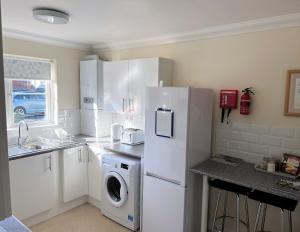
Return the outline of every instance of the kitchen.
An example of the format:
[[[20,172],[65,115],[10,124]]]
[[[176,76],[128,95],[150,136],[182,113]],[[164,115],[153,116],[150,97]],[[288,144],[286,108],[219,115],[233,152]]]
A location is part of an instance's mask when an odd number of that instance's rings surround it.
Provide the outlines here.
[[[9,162],[5,153],[1,154],[1,170],[9,170],[10,176],[3,174],[1,185],[10,185],[0,192],[1,205],[0,214],[2,220],[12,214],[32,231],[123,231],[139,229],[143,231],[242,231],[254,228],[258,224],[261,231],[283,231],[281,205],[255,198],[252,190],[264,191],[294,201],[298,199],[297,187],[274,190],[279,180],[289,180],[294,176],[276,176],[273,170],[278,170],[277,160],[286,154],[300,156],[299,110],[288,101],[297,90],[297,84],[287,91],[289,84],[297,83],[300,56],[298,43],[300,4],[294,1],[274,2],[249,1],[243,5],[239,1],[229,0],[224,3],[209,3],[205,1],[190,1],[186,3],[165,1],[114,2],[110,4],[99,1],[67,3],[55,1],[43,2],[34,1],[22,2],[1,0],[2,15],[5,95],[1,89],[6,111],[2,116],[2,136],[7,135]],[[121,215],[125,208],[112,206],[105,190],[111,183],[105,172],[122,172],[118,170],[106,170],[108,163],[120,161],[126,166],[128,162],[138,166],[139,174],[132,174],[143,182],[129,186],[126,177],[122,177],[125,183],[119,186],[115,181],[112,186],[118,189],[116,197],[118,202],[125,198],[125,204],[132,205],[134,214],[126,213],[126,223],[110,214]],[[202,182],[193,184],[199,195],[190,203],[198,212],[189,217],[179,196],[175,202],[165,200],[157,182],[152,186],[147,174],[164,178],[179,186],[189,186],[180,175],[185,172]],[[176,112],[175,99],[185,94],[173,94],[169,87],[192,93],[194,88],[211,89],[212,103],[201,110],[200,99],[195,103],[181,99],[180,110]],[[186,168],[175,163],[175,159],[167,156],[170,150],[180,151],[194,140],[198,152],[194,160],[189,160]],[[63,13],[59,18],[68,23],[54,25],[41,22],[34,18],[45,8],[52,8]],[[293,231],[299,231],[299,206],[285,209],[284,220],[287,228],[292,218]],[[15,105],[28,97],[31,104],[42,105],[37,100],[41,97],[43,112],[35,116]],[[183,118],[180,125],[175,124],[182,114],[196,115],[197,108],[204,114],[211,114],[210,119],[197,121],[190,125]],[[241,100],[247,87],[253,87],[254,95],[248,94],[252,99],[249,115],[243,114]],[[220,90],[225,90],[234,97],[233,106],[220,107]],[[122,135],[136,136],[136,143],[142,143],[144,130],[144,144],[131,146],[120,142]],[[244,187],[242,192],[231,192],[225,184],[211,181],[220,180]],[[229,165],[219,154],[242,159],[243,163]],[[220,229],[223,207],[232,218],[226,219],[225,230]],[[154,89],[166,89],[173,101],[153,90],[145,91],[150,85]],[[177,141],[181,127],[187,127],[192,134]],[[25,123],[20,125],[20,142],[23,146],[18,146],[19,124],[22,118],[28,124],[28,132]],[[237,173],[252,174],[252,178],[239,179]],[[244,223],[237,223],[237,204]],[[188,229],[179,223],[193,224],[198,229]],[[132,191],[140,191],[129,204]],[[175,195],[174,188],[167,190],[166,195]],[[206,139],[201,151],[198,147],[202,139]],[[131,229],[127,223],[131,221],[137,222]],[[249,204],[249,210],[244,209],[245,199]],[[285,160],[297,161],[295,157],[289,156]],[[194,218],[199,224],[182,218]],[[91,19],[100,23],[91,25]],[[135,132],[125,128],[141,129]],[[36,65],[38,70],[30,71]],[[183,154],[191,154],[188,149]],[[261,167],[268,170],[256,170]]]

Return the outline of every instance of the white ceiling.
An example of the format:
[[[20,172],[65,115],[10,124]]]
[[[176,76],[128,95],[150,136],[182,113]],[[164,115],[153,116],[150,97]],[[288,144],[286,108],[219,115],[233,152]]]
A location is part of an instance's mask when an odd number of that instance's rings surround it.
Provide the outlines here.
[[[80,43],[93,45],[100,44],[134,41],[195,31],[206,28],[252,20],[296,13],[300,12],[300,0],[1,0],[2,8],[2,16],[3,28],[13,30]],[[66,11],[70,14],[70,22],[66,25],[50,25],[36,21],[32,17],[32,9],[36,7],[51,7]]]

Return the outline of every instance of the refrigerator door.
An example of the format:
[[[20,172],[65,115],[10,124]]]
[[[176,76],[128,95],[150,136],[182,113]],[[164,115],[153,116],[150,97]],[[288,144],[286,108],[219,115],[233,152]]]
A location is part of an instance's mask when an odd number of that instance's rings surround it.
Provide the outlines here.
[[[145,140],[145,148],[144,152],[145,166],[144,173],[154,176],[185,186],[187,142],[188,115],[189,103],[189,88],[161,87],[149,87],[146,91]],[[157,127],[170,122],[168,121],[172,121],[172,133],[167,134],[170,130],[170,126],[161,129]],[[162,117],[163,111],[165,109],[165,113],[172,116]],[[160,116],[156,113],[159,111]],[[161,120],[158,123],[157,120]]]
[[[184,232],[184,202],[185,188],[179,185],[174,184],[166,181],[144,175],[144,179],[143,202],[143,223],[142,232]]]

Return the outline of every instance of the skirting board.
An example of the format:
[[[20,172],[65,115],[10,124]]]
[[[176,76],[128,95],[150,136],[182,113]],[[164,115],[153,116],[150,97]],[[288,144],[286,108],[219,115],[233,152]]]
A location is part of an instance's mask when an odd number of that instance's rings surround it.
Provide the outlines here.
[[[32,226],[48,220],[58,215],[68,211],[79,206],[84,204],[88,202],[88,198],[89,197],[85,196],[78,199],[71,201],[67,203],[62,203],[53,207],[53,208],[49,210],[29,218],[22,220],[22,221],[26,226],[30,227]]]
[[[89,196],[88,199],[88,203],[96,207],[100,210],[101,210],[101,202],[98,200],[94,199],[94,198]]]

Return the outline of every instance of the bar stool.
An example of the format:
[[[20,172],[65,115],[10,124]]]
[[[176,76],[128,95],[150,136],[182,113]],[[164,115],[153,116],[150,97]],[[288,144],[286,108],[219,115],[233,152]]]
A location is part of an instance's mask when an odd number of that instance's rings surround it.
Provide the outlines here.
[[[217,180],[210,180],[209,183],[210,186],[219,189],[218,194],[217,201],[215,209],[214,214],[212,225],[211,232],[215,232],[215,229],[219,229],[216,226],[216,221],[220,219],[222,219],[222,226],[221,230],[216,230],[219,231],[224,232],[225,222],[226,218],[236,219],[236,232],[240,232],[240,226],[241,222],[246,228],[248,232],[250,232],[249,211],[248,213],[248,200],[247,196],[251,189],[234,184],[225,181]],[[236,194],[236,217],[228,216],[226,213],[227,210],[228,192],[232,192],[232,193]],[[240,195],[242,195],[246,196],[245,201],[246,221],[240,220]],[[224,198],[223,215],[218,217],[218,211],[221,195],[223,191],[225,194]]]
[[[274,195],[274,194],[267,193],[256,190],[248,194],[250,199],[260,202],[259,203],[254,228],[254,232],[258,232],[257,228],[259,227],[259,222],[261,218],[261,227],[260,231],[264,231],[264,227],[267,208],[267,205],[271,205],[277,207],[281,209],[281,232],[285,232],[284,224],[285,209],[286,210],[288,211],[288,222],[289,232],[293,232],[292,225],[292,213],[295,209],[297,205],[297,201],[282,197]]]

